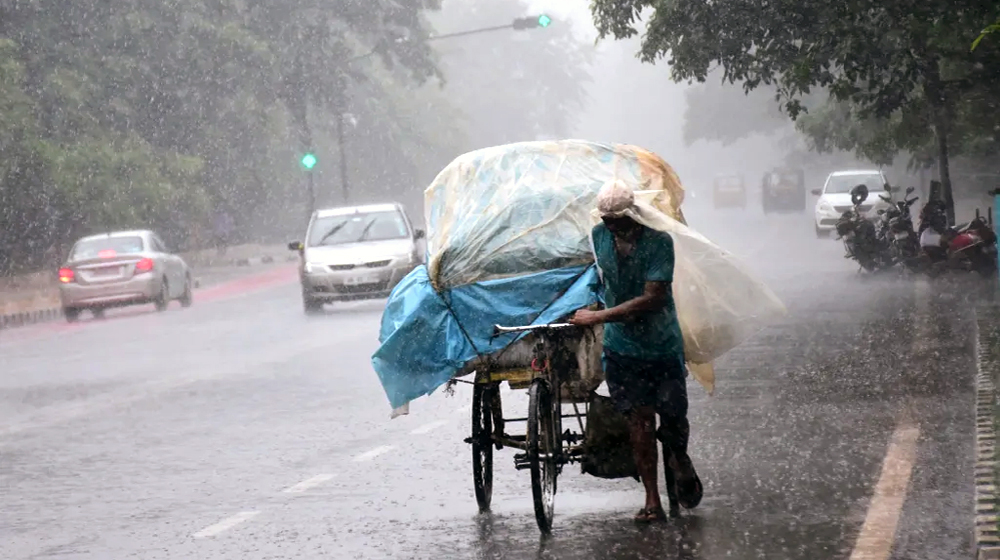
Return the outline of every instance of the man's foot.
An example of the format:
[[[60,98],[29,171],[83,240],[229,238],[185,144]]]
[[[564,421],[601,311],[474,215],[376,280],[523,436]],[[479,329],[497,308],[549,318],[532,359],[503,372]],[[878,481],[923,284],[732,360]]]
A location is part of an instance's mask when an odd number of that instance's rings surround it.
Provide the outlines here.
[[[661,505],[654,507],[649,507],[641,509],[634,518],[636,522],[645,523],[649,523],[659,521],[664,521],[668,518]]]

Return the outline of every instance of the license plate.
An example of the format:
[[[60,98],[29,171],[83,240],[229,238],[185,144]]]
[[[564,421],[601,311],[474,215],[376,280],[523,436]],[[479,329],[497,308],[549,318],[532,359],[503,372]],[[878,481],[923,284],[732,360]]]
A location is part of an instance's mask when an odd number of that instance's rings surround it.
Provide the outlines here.
[[[379,280],[377,275],[362,275],[360,276],[354,276],[345,278],[344,284],[348,286],[353,286],[378,283]]]
[[[116,276],[120,274],[120,267],[114,267],[112,268],[104,268],[94,269],[92,272],[95,277],[105,277]]]

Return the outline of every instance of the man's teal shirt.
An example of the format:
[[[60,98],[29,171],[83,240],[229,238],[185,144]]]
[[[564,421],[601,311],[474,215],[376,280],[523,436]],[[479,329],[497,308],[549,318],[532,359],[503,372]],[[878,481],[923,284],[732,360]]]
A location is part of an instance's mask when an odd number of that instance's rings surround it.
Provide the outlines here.
[[[602,273],[605,305],[610,308],[643,294],[646,281],[660,281],[672,284],[675,259],[673,241],[670,235],[644,226],[632,253],[624,259],[619,259],[615,247],[614,236],[603,223],[596,226],[592,232],[596,261]],[[672,289],[668,289],[666,301],[662,309],[651,311],[630,322],[608,323],[604,325],[604,348],[619,355],[651,361],[658,361],[683,357],[683,339],[676,313]]]

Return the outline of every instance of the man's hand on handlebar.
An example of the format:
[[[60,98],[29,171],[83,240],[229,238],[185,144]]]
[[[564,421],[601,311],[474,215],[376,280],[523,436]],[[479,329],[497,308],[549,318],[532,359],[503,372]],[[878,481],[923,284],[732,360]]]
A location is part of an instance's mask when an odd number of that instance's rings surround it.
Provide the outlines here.
[[[597,325],[604,322],[603,318],[600,312],[587,309],[578,309],[569,321],[569,323],[577,326],[586,327]]]

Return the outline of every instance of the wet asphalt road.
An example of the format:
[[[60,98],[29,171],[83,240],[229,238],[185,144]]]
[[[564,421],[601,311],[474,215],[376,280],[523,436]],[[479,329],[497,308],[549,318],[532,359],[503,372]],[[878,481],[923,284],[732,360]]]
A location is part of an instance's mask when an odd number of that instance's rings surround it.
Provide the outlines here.
[[[196,304],[192,309],[118,314],[73,326],[47,325],[0,334],[0,559],[548,558],[571,559],[623,558],[776,559],[879,558],[854,549],[877,501],[872,498],[895,431],[919,430],[896,532],[876,536],[895,559],[943,559],[972,557],[973,333],[968,287],[857,276],[836,242],[815,240],[807,215],[762,217],[758,211],[711,213],[695,208],[687,213],[693,226],[752,263],[788,306],[789,316],[717,362],[717,392],[711,397],[690,380],[693,457],[706,487],[704,504],[677,522],[638,528],[631,520],[643,497],[634,480],[602,481],[567,467],[560,479],[554,535],[541,540],[533,519],[528,472],[514,470],[511,451],[496,453],[493,514],[478,515],[472,490],[468,433],[470,393],[463,385],[450,397],[440,393],[411,405],[411,415],[388,421],[388,406],[368,360],[375,347],[382,302],[333,305],[323,317],[305,318],[294,283]],[[524,394],[505,392],[507,411],[525,410]]]

